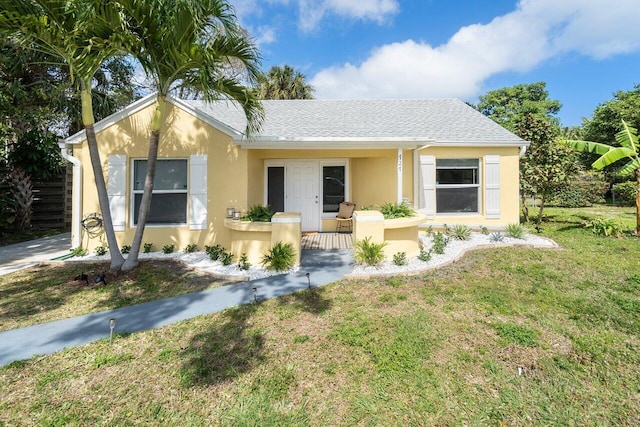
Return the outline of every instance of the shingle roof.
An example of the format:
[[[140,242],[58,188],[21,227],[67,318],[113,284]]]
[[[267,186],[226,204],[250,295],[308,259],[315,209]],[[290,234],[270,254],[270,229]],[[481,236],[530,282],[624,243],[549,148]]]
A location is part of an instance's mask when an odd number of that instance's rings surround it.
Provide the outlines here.
[[[257,137],[261,140],[281,141],[286,140],[363,140],[367,139],[384,140],[414,139],[431,140],[437,143],[455,143],[513,145],[524,145],[526,142],[458,99],[427,99],[421,100],[273,100],[263,101],[265,116],[263,127]],[[182,101],[197,111],[218,121],[240,133],[244,132],[246,121],[240,108],[230,102],[205,103],[201,100]]]

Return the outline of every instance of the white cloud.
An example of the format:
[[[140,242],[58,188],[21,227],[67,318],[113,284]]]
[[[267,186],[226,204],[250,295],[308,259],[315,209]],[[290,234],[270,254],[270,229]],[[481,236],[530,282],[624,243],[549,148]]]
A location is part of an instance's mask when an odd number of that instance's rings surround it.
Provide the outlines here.
[[[444,44],[435,47],[426,43],[409,40],[379,47],[361,64],[345,64],[321,70],[311,80],[318,98],[386,98],[453,97],[469,99],[478,94],[484,81],[494,74],[509,71],[527,71],[555,56],[575,52],[597,59],[601,59],[618,54],[640,50],[640,10],[637,6],[637,0],[590,0],[522,0],[513,12],[497,17],[487,24],[479,24],[463,27]]]
[[[303,31],[307,32],[315,30],[319,26],[321,21],[328,15],[336,15],[343,18],[356,20],[371,21],[380,24],[385,22],[399,11],[399,4],[397,0],[297,0],[299,5],[299,26]]]

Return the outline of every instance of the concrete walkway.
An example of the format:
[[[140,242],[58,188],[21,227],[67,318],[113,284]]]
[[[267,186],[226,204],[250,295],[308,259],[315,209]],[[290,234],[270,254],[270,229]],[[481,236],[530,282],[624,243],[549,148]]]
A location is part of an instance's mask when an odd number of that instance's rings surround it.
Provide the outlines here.
[[[307,272],[312,286],[317,287],[340,280],[351,270],[352,250],[314,251],[302,251],[301,267],[297,273],[285,274],[221,287],[165,299],[77,317],[8,331],[0,332],[0,366],[19,360],[31,358],[36,355],[50,354],[66,348],[77,346],[110,337],[109,319],[116,319],[114,333],[131,333],[159,327],[201,315],[214,313],[234,306],[254,302],[254,288],[256,289],[255,298],[259,301],[292,293],[308,287]]]
[[[70,237],[70,233],[65,233],[59,235],[51,236],[1,247],[0,248],[0,276],[15,272],[16,271],[34,266],[43,261],[47,261],[57,257],[70,254],[71,242]]]

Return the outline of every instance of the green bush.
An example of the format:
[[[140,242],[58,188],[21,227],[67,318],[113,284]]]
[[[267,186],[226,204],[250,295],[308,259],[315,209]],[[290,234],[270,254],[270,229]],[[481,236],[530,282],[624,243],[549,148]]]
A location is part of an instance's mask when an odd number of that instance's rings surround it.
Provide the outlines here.
[[[432,251],[437,254],[444,254],[445,249],[449,241],[449,239],[444,233],[436,232],[433,236]]]
[[[185,246],[184,251],[186,253],[192,253],[196,251],[197,251],[198,247],[197,244],[189,244]]]
[[[143,248],[144,248],[143,251],[145,253],[149,253],[153,251],[154,247],[153,243],[144,243]]]
[[[221,245],[217,244],[213,246],[211,246],[205,245],[205,251],[209,256],[211,260],[215,261],[219,259],[224,251],[225,251],[223,247]]]
[[[454,228],[449,229],[449,235],[456,239],[461,241],[465,241],[469,239],[471,235],[471,229],[468,227],[464,225],[460,224],[457,224],[452,227]]]
[[[414,216],[414,210],[405,202],[399,204],[391,203],[383,203],[380,207],[380,211],[385,219],[405,218]]]
[[[17,202],[7,193],[0,193],[0,232],[6,231],[10,231],[12,228],[16,218],[16,208]]]
[[[398,252],[393,255],[393,263],[398,266],[404,266],[408,264],[408,262],[406,252]]]
[[[243,253],[240,258],[238,263],[238,267],[239,269],[244,271],[249,270],[249,269],[251,265],[249,261],[248,262],[248,257],[246,253]]]
[[[618,222],[612,219],[596,218],[587,223],[586,226],[592,230],[594,234],[607,237],[618,237],[622,235],[624,231],[623,226]]]
[[[97,247],[96,246],[95,252],[97,256],[102,256],[106,254],[108,250],[108,247],[104,245],[102,245]]]
[[[270,222],[275,212],[270,206],[252,205],[246,215],[241,218],[245,221],[262,222]]]
[[[224,266],[227,266],[232,264],[233,260],[233,254],[230,252],[223,252],[220,257],[220,260]]]
[[[526,230],[521,224],[516,223],[512,223],[507,225],[507,227],[506,231],[508,235],[509,236],[518,239],[524,239],[524,237]]]
[[[430,261],[432,257],[431,252],[431,250],[427,251],[421,244],[420,248],[420,252],[418,256],[418,259],[424,262],[426,262]]]
[[[609,183],[603,179],[600,174],[582,173],[575,178],[568,186],[558,189],[551,194],[547,201],[548,206],[568,207],[572,208],[590,206],[597,203],[605,203],[605,195],[609,188]]]
[[[121,249],[121,253],[124,254],[129,254],[131,249],[131,246],[129,245],[123,245]]]
[[[383,261],[385,257],[383,249],[387,244],[386,242],[378,243],[371,243],[371,237],[367,237],[367,238],[354,242],[354,258],[357,263],[372,266],[377,266]]]
[[[175,245],[173,244],[169,245],[164,245],[162,249],[162,252],[165,254],[169,254],[173,253],[175,249]]]
[[[613,191],[615,198],[615,203],[618,205],[626,205],[630,206],[635,205],[635,201],[637,196],[637,183],[634,181],[627,181],[613,185],[612,191]]]
[[[264,254],[261,261],[262,266],[269,270],[280,271],[285,271],[293,267],[295,260],[295,252],[292,243],[277,242],[270,251]]]
[[[489,229],[485,226],[481,226],[481,233],[484,235],[488,235],[490,234]]]

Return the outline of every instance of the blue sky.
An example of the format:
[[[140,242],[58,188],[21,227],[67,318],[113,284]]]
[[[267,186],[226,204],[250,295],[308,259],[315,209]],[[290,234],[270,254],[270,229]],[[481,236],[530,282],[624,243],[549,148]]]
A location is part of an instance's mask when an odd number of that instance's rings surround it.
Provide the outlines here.
[[[563,105],[559,115],[564,126],[577,125],[590,116],[597,105],[612,98],[614,91],[632,89],[640,80],[640,5],[636,0],[279,0],[231,0],[242,24],[259,44],[265,71],[273,65],[288,64],[303,72],[316,90],[316,98],[412,98],[453,97],[474,102],[487,91],[517,84],[545,81],[551,97],[559,100]]]

